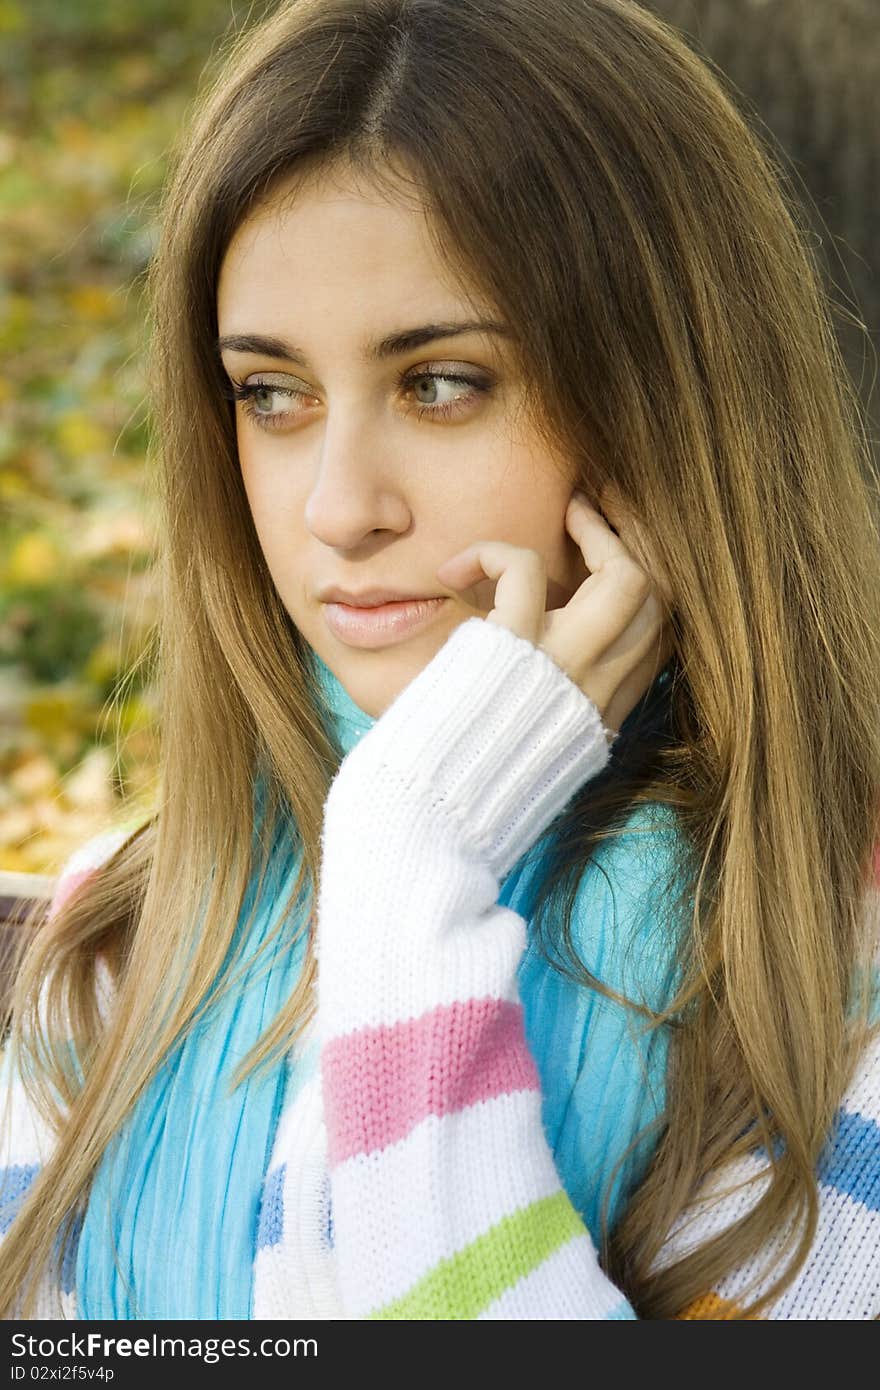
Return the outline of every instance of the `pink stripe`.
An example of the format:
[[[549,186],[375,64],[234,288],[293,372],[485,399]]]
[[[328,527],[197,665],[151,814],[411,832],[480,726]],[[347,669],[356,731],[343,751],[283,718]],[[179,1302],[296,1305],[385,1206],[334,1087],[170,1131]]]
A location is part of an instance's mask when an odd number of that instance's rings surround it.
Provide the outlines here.
[[[403,1137],[429,1115],[443,1116],[505,1093],[539,1089],[539,1075],[525,1038],[522,1005],[487,997],[435,1007],[418,1018],[388,1026],[359,1029],[324,1045],[321,1064],[329,1165],[334,1166],[352,1155],[379,1150]]]
[[[64,905],[73,893],[82,883],[93,875],[96,867],[92,866],[85,869],[64,874],[58,881],[50,906],[48,913],[49,918],[53,917]]]

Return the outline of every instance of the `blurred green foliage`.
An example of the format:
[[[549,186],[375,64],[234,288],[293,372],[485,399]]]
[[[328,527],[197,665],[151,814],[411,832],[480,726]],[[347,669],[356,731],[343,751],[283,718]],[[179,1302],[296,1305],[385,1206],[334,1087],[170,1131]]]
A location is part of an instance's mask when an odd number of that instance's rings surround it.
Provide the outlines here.
[[[0,0],[0,869],[54,873],[62,858],[122,802],[137,810],[152,806],[158,753],[155,692],[150,680],[149,657],[156,619],[156,597],[149,564],[153,549],[153,508],[145,462],[150,425],[143,370],[147,328],[142,282],[155,244],[159,197],[173,148],[204,73],[230,37],[274,6],[215,0]]]

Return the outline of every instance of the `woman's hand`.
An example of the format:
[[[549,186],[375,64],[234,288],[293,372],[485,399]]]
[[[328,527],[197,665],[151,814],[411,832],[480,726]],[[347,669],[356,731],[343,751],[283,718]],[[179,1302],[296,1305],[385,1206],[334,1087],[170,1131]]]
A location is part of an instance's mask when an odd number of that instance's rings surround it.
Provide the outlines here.
[[[436,571],[439,581],[454,590],[464,590],[486,578],[497,580],[493,608],[486,617],[543,648],[596,705],[606,729],[616,733],[673,653],[672,635],[658,587],[624,541],[631,529],[602,499],[604,510],[620,533],[619,537],[579,490],[574,491],[566,512],[565,526],[579,546],[590,574],[563,608],[546,611],[547,575],[544,558],[534,550],[499,541],[478,541],[444,562]],[[642,548],[634,534],[631,547],[637,552]]]

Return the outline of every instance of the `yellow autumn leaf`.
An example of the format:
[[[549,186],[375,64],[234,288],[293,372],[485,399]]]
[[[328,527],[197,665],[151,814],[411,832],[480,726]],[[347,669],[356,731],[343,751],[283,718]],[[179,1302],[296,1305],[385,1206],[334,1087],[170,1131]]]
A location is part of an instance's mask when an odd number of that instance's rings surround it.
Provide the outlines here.
[[[109,438],[107,432],[84,411],[70,411],[61,416],[56,426],[56,439],[66,454],[75,459],[106,451],[109,446]]]
[[[59,143],[65,148],[78,153],[89,154],[95,142],[95,132],[92,126],[80,118],[72,115],[65,115],[56,121],[54,127],[54,134]]]
[[[17,472],[11,469],[0,469],[0,498],[10,498],[23,496],[28,493],[28,488],[23,477]]]
[[[10,326],[17,329],[30,323],[34,316],[35,308],[34,301],[21,293],[12,293],[5,296],[4,307],[4,316]]]
[[[154,722],[154,714],[149,705],[137,695],[131,695],[119,702],[117,724],[120,735],[127,735],[142,730],[148,730]]]
[[[57,546],[46,534],[34,532],[25,534],[13,546],[7,562],[4,579],[7,584],[23,585],[47,583],[57,577],[61,559]]]
[[[119,301],[112,291],[100,284],[89,283],[72,287],[67,294],[68,302],[76,314],[93,321],[104,320],[115,316]]]
[[[118,669],[119,661],[116,647],[110,643],[105,641],[96,646],[88,657],[83,674],[86,679],[98,685],[103,685],[113,678]]]
[[[22,6],[13,0],[0,0],[0,34],[7,34],[19,32],[25,27],[25,18]]]
[[[4,845],[0,839],[0,872],[19,873],[34,872],[31,860],[27,853],[14,845]],[[2,835],[2,827],[0,827],[0,838]]]
[[[140,812],[137,822],[138,824],[154,815],[157,809],[161,786],[159,770],[155,765],[144,762],[134,762],[125,767],[126,802],[131,808],[140,807]],[[134,820],[130,828],[135,828]]]
[[[49,739],[53,739],[69,733],[75,729],[79,731],[83,730],[87,714],[86,704],[82,689],[58,687],[39,691],[26,700],[23,712],[25,726]]]

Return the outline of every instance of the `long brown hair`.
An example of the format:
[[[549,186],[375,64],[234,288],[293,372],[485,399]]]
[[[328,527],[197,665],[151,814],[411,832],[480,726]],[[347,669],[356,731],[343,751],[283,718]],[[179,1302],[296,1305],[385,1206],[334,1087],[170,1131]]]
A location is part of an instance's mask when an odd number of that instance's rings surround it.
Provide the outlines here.
[[[27,1085],[62,1141],[38,1175],[0,1250],[0,1313],[48,1263],[57,1231],[70,1232],[102,1153],[168,1050],[203,1007],[226,956],[249,879],[258,868],[253,839],[255,775],[266,775],[272,815],[288,816],[303,841],[303,883],[316,890],[323,803],[340,755],[315,699],[307,648],[275,592],[254,531],[237,462],[234,422],[216,349],[216,283],[225,249],[241,220],[301,172],[341,160],[428,210],[439,256],[482,288],[511,326],[534,421],[568,454],[591,501],[607,481],[645,526],[671,592],[675,645],[666,733],[643,740],[567,813],[544,903],[575,885],[599,842],[616,834],[636,804],[663,803],[677,814],[690,882],[670,945],[680,959],[682,989],[663,1017],[673,1031],[665,1122],[652,1165],[604,1249],[610,1269],[643,1317],[673,1316],[795,1216],[803,1234],[780,1278],[790,1280],[816,1226],[815,1164],[863,1039],[867,1006],[852,984],[870,951],[866,909],[880,800],[880,545],[865,428],[832,331],[831,307],[785,172],[759,140],[718,77],[665,23],[629,0],[297,0],[235,40],[188,122],[164,200],[161,242],[150,269],[155,462],[161,508],[161,793],[155,814],[34,938],[18,974],[10,1047],[38,1063]],[[705,1174],[739,1151],[751,1126],[774,1154],[770,1187],[751,1213],[725,1233],[657,1273],[656,1255]],[[312,1016],[312,945],[299,988],[240,1070],[276,1061]],[[95,1001],[95,960],[107,957],[119,994],[105,1026]],[[571,933],[565,911],[552,929],[563,948]]]

